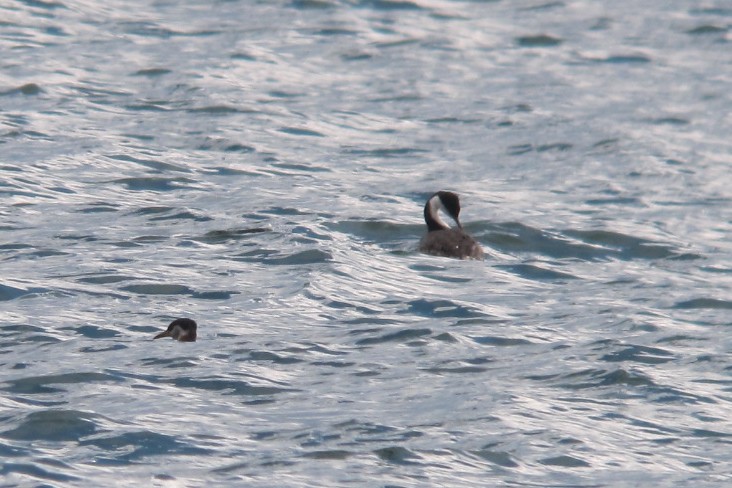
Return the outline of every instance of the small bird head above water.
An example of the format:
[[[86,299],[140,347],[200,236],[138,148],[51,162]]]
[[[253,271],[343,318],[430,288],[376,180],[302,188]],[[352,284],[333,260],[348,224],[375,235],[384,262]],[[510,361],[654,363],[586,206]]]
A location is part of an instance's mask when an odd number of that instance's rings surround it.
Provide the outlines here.
[[[174,339],[179,341],[190,342],[196,341],[197,334],[197,324],[194,320],[187,318],[180,318],[171,322],[168,327],[167,330],[156,335],[153,339],[168,337],[172,337]]]
[[[463,229],[459,219],[460,207],[460,203],[458,195],[452,192],[446,191],[438,191],[429,198],[424,209],[424,217],[428,227],[428,231],[446,229],[450,227],[440,218],[439,210],[445,211],[455,222],[458,228]]]

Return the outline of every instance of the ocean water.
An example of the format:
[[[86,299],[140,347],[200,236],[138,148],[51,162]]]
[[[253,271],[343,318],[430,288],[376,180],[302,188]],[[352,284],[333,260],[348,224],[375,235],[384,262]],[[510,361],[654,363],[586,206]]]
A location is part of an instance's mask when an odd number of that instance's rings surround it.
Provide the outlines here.
[[[0,486],[251,486],[255,487],[722,486],[732,482],[732,213],[732,94],[732,9],[724,1],[432,0],[159,1],[7,0],[0,5]],[[421,256],[415,248],[425,229],[421,209],[432,191],[453,189],[462,196],[462,220],[487,251],[484,262]],[[152,340],[173,318],[187,316],[200,323],[197,343]]]

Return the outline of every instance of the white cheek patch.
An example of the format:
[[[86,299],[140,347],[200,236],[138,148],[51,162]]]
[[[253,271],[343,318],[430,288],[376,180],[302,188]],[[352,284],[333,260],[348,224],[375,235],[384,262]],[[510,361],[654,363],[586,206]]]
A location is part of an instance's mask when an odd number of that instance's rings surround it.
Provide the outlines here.
[[[430,199],[429,204],[430,210],[430,214],[437,223],[444,228],[450,228],[450,226],[446,223],[442,219],[439,213],[440,209],[444,211],[444,207],[440,198],[437,194]]]

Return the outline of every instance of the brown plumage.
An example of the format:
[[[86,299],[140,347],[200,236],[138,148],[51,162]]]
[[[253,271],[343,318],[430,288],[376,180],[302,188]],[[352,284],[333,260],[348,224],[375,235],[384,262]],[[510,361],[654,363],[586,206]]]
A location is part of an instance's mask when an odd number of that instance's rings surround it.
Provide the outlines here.
[[[432,255],[465,259],[483,259],[483,251],[479,243],[463,230],[459,220],[460,206],[458,195],[452,192],[440,191],[430,197],[424,206],[424,216],[428,229],[427,234],[421,239],[419,247],[420,252]],[[439,217],[439,210],[444,210],[455,222],[458,228],[452,229]]]

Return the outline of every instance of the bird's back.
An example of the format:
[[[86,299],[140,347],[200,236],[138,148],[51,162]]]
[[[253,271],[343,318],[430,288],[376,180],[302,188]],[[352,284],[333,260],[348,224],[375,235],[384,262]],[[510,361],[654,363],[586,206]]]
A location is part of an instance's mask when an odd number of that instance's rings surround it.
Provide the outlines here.
[[[469,235],[458,229],[442,229],[428,232],[421,240],[419,248],[420,252],[432,255],[465,259],[483,259],[483,251],[479,243]]]

